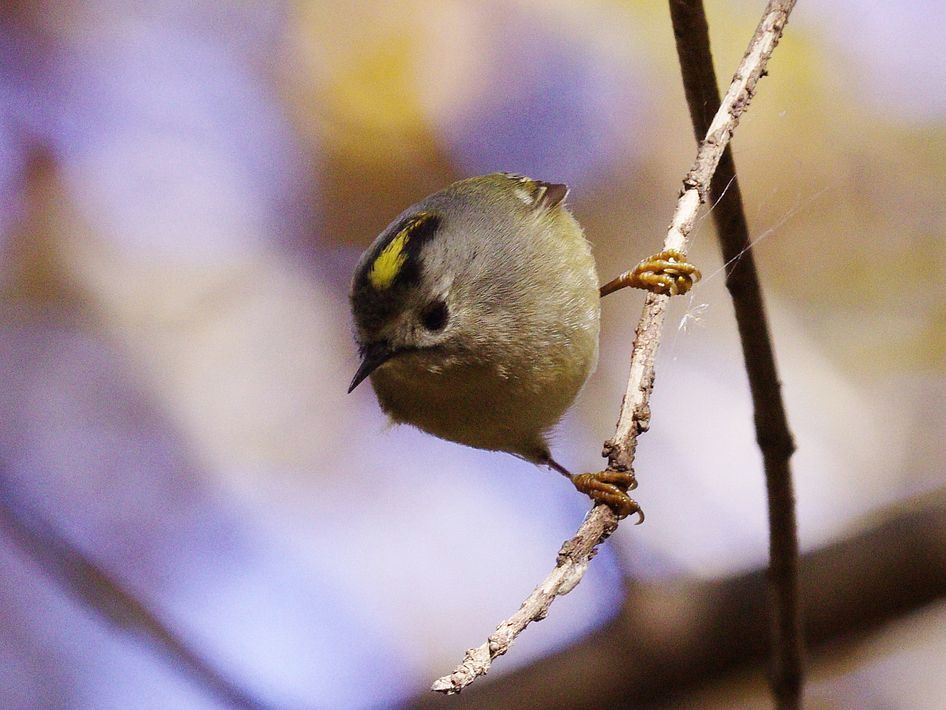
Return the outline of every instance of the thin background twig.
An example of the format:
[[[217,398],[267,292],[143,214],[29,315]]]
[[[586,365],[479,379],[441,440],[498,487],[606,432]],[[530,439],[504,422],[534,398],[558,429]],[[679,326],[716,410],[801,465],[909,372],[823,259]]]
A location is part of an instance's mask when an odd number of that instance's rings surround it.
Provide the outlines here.
[[[265,704],[236,685],[197,652],[154,611],[113,576],[55,530],[52,526],[21,503],[13,493],[4,461],[0,460],[0,533],[11,540],[67,592],[114,627],[126,632],[136,633],[152,647],[166,657],[170,663],[227,706],[243,708],[266,708]]]
[[[767,489],[770,542],[769,592],[771,604],[771,679],[774,695],[780,708],[799,707],[803,680],[803,647],[798,597],[798,542],[792,476],[789,461],[795,448],[788,424],[761,290],[755,264],[732,151],[726,147],[710,186],[714,217],[727,275],[726,284],[732,299],[752,398],[757,441],[762,452]],[[710,44],[708,26],[702,0],[670,0],[669,5],[686,97],[697,141],[707,132],[720,103]],[[784,13],[788,13],[795,2],[783,2]]]
[[[701,204],[705,201],[715,169],[742,115],[747,108],[768,61],[778,42],[794,2],[770,2],[698,151],[696,159],[684,181],[684,190],[679,199],[664,244],[664,249],[686,252],[689,234],[696,220]],[[493,659],[505,653],[518,635],[533,621],[544,619],[556,596],[567,593],[580,581],[598,545],[616,529],[618,520],[607,506],[597,505],[590,511],[574,537],[563,545],[552,573],[536,587],[514,615],[500,624],[484,644],[467,651],[463,660],[452,673],[436,680],[430,689],[448,694],[458,692],[489,670]],[[654,363],[669,297],[649,292],[636,331],[631,357],[629,379],[615,434],[605,445],[609,470],[632,471],[638,435],[650,426],[649,400],[654,378]]]

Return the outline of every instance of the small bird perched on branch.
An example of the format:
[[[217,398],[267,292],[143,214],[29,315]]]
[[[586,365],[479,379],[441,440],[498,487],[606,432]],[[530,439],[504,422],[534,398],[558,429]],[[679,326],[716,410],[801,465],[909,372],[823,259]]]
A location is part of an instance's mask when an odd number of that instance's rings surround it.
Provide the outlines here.
[[[415,204],[399,215],[363,254],[354,272],[350,297],[361,360],[348,392],[369,376],[381,407],[395,423],[408,423],[438,437],[477,448],[504,451],[537,464],[546,465],[568,477],[577,488],[623,517],[640,509],[626,492],[635,486],[633,472],[611,471],[573,475],[551,457],[547,438],[597,365],[601,296],[628,285],[670,294],[684,293],[700,274],[676,252],[663,252],[600,288],[591,249],[577,221],[564,205],[568,187],[507,173],[496,173],[459,181]]]

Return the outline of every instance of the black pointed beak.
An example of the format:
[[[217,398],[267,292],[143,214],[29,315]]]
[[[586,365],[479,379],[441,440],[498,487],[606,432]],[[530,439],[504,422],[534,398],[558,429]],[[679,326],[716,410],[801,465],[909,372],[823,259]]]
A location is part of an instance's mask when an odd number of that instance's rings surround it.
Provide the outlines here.
[[[393,356],[395,352],[386,342],[368,344],[362,351],[362,360],[354,376],[348,389],[349,394],[377,368]]]

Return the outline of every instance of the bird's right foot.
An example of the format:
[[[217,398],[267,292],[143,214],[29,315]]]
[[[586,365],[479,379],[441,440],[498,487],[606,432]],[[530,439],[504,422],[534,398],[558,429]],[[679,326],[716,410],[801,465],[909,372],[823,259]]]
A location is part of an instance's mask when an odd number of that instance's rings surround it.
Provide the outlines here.
[[[628,496],[627,491],[636,488],[637,483],[633,473],[607,470],[595,473],[588,473],[570,476],[570,480],[577,489],[591,498],[597,503],[607,504],[620,519],[636,513],[639,517],[637,524],[643,523],[644,515],[638,503]]]

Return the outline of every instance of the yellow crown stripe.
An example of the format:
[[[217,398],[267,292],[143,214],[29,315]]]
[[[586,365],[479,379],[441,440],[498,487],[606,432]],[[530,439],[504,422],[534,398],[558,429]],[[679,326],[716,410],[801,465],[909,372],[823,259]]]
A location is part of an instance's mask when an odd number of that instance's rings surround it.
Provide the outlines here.
[[[387,289],[391,285],[403,266],[407,258],[405,248],[409,239],[409,226],[397,234],[375,259],[368,274],[369,283],[376,289]]]
[[[435,217],[432,213],[424,211],[416,214],[411,220],[385,247],[373,262],[368,273],[368,281],[375,289],[382,290],[390,287],[401,271],[408,257],[407,247],[411,237],[420,227]]]

